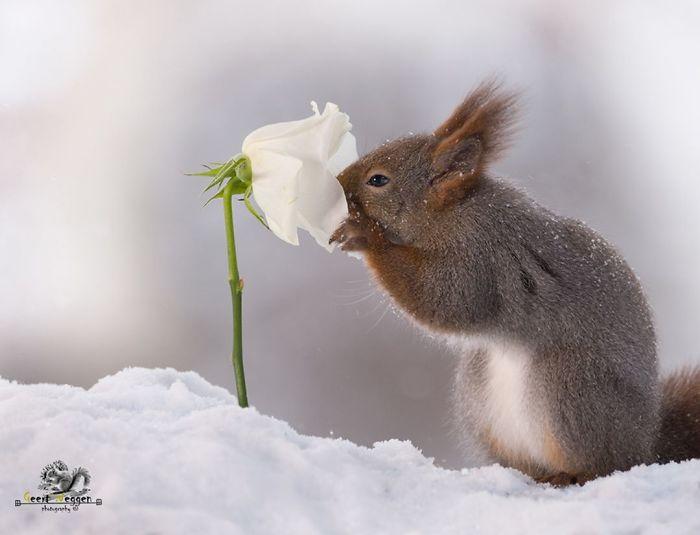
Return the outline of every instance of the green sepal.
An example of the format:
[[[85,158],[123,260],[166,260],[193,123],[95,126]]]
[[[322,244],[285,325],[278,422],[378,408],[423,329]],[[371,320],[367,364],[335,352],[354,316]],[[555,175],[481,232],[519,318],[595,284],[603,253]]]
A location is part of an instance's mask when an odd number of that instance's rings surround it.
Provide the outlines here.
[[[195,172],[185,173],[186,176],[199,176],[214,177],[218,174],[219,168],[211,168],[205,164],[204,167],[206,167],[208,171]]]
[[[252,185],[252,171],[249,159],[248,158],[244,158],[236,165],[235,170],[235,174],[237,179],[243,183],[247,185]]]
[[[211,197],[205,202],[203,206],[207,206],[209,203],[215,199],[218,199],[223,198],[223,191],[220,191]]]
[[[261,215],[259,214],[250,201],[250,197],[252,192],[252,184],[246,188],[243,196],[243,200],[247,209],[265,228],[269,230],[269,227]]]
[[[204,190],[203,193],[205,193],[213,188],[219,188],[223,183],[226,177],[222,177],[216,176]]]
[[[201,176],[214,177],[218,176],[222,168],[227,162],[213,162],[210,164],[201,164],[208,170],[204,171],[183,173],[187,176]]]
[[[252,192],[252,171],[249,158],[243,154],[238,154],[224,163],[217,162],[213,163],[217,167],[211,167],[205,164],[206,171],[185,174],[189,176],[198,176],[211,177],[212,180],[204,190],[205,193],[215,188],[216,193],[207,200],[204,205],[205,206],[215,199],[223,198],[225,189],[229,188],[231,195],[241,195],[247,209],[268,231],[269,227],[253,205],[250,200]]]
[[[243,155],[239,154],[224,163],[213,163],[218,167],[211,167],[205,163],[206,171],[185,174],[189,176],[199,176],[212,177],[212,180],[204,190],[205,193],[213,189],[220,192],[228,183],[232,183],[234,187],[233,193],[238,194],[244,193],[247,186],[252,183],[252,173],[250,169],[249,159]]]

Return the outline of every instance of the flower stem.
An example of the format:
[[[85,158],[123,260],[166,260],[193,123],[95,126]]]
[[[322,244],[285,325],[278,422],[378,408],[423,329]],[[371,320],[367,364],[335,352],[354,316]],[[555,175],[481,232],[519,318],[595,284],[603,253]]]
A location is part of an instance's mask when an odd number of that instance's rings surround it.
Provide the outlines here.
[[[232,199],[233,191],[233,185],[230,181],[222,191],[222,195],[226,233],[228,260],[228,277],[232,300],[233,318],[233,345],[232,356],[239,406],[247,407],[248,403],[243,363],[242,348],[242,302],[243,282],[239,274],[237,262],[233,221]]]

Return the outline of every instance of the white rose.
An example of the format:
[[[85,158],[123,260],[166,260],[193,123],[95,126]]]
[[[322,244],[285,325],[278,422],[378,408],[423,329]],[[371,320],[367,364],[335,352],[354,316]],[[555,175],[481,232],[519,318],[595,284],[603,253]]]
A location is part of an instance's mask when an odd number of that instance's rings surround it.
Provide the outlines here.
[[[279,238],[298,246],[297,228],[307,230],[321,246],[330,251],[332,247],[328,243],[331,234],[349,213],[343,189],[336,177],[348,165],[358,158],[354,135],[349,132],[352,127],[347,114],[340,112],[337,104],[327,103],[321,115],[315,102],[311,102],[314,115],[305,119],[268,125],[255,130],[245,138],[241,151],[251,160],[253,196],[264,213],[268,226]]]

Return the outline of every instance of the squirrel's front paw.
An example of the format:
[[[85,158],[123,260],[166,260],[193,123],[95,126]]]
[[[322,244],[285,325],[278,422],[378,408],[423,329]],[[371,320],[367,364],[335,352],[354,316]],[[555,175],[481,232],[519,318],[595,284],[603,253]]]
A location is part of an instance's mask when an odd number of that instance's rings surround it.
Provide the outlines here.
[[[329,242],[330,244],[337,243],[343,251],[349,252],[352,251],[362,251],[366,249],[368,245],[368,241],[362,232],[359,221],[351,216],[340,225],[331,236]]]

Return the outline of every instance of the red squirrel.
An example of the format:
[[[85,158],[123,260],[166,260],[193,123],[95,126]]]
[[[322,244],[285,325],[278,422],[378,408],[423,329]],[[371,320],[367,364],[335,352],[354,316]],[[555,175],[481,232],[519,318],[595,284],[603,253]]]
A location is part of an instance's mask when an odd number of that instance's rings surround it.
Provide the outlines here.
[[[413,135],[385,143],[345,169],[338,177],[346,194],[350,214],[330,238],[344,250],[361,253],[371,273],[396,304],[417,326],[447,341],[460,356],[454,377],[453,418],[465,441],[480,447],[503,465],[513,467],[540,481],[560,485],[579,483],[642,463],[677,461],[700,457],[700,368],[686,368],[660,382],[658,376],[655,333],[650,310],[638,279],[619,253],[599,235],[581,222],[554,214],[511,185],[489,174],[489,165],[507,148],[517,116],[517,95],[503,91],[497,83],[487,81],[476,88],[432,134]]]

